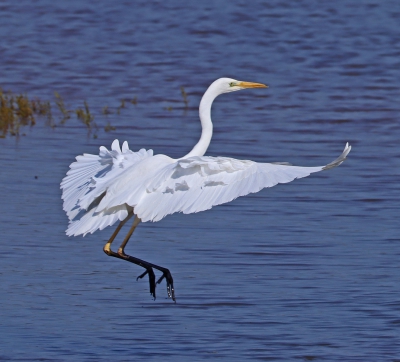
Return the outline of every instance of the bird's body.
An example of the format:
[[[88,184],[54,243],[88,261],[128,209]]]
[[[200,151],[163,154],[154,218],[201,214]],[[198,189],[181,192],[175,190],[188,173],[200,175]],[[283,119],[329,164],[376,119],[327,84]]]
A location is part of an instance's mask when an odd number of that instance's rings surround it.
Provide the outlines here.
[[[242,82],[227,78],[221,78],[212,84],[202,98],[199,110],[202,127],[201,139],[187,155],[179,159],[173,159],[165,155],[153,155],[153,150],[132,152],[125,141],[121,150],[118,139],[114,141],[110,151],[101,146],[99,155],[85,154],[77,157],[61,184],[63,191],[64,208],[70,220],[66,235],[77,235],[89,233],[113,224],[118,221],[124,222],[131,215],[135,214],[138,221],[159,221],[167,215],[177,212],[192,213],[207,210],[214,206],[228,202],[238,197],[259,191],[266,187],[271,187],[279,183],[286,183],[322,170],[334,167],[342,163],[352,148],[347,144],[342,154],[336,160],[325,166],[309,167],[299,167],[286,164],[258,163],[247,160],[239,160],[227,157],[216,157],[204,156],[212,137],[211,106],[214,99],[220,94],[245,88],[260,88],[265,86],[261,84]],[[122,254],[113,256],[123,258]]]

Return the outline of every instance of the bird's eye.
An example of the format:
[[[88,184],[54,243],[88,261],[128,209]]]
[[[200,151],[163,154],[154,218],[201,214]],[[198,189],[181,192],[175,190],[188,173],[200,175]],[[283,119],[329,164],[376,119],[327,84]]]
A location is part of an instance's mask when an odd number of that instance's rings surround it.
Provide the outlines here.
[[[236,83],[235,82],[231,82],[230,84],[229,82],[230,87],[232,87],[236,85]]]

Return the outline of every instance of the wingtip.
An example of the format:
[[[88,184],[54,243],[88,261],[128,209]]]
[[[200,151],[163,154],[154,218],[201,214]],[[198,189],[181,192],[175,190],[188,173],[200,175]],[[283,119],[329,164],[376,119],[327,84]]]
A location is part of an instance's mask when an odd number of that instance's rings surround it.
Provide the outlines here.
[[[322,170],[325,170],[333,168],[339,166],[347,157],[347,156],[351,150],[352,147],[350,146],[348,142],[347,142],[345,147],[341,155],[336,159],[332,162],[323,167]]]
[[[343,152],[342,155],[344,155],[346,157],[348,155],[352,148],[352,146],[347,142]]]

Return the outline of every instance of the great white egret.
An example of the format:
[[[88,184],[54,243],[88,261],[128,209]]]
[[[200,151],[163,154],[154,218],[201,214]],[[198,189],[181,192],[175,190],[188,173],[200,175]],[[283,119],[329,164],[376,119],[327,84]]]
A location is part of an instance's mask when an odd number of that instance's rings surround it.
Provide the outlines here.
[[[131,262],[146,269],[137,279],[149,274],[150,293],[155,298],[156,283],[153,268],[163,272],[157,284],[166,279],[168,296],[175,301],[173,279],[168,269],[153,264],[128,255],[123,250],[139,222],[157,221],[174,212],[193,213],[209,209],[213,206],[229,202],[238,197],[259,191],[264,188],[273,186],[279,183],[286,183],[298,178],[306,177],[312,173],[332,168],[341,164],[352,148],[347,143],[342,154],[334,161],[324,166],[314,167],[299,167],[286,164],[262,163],[225,157],[204,156],[210,143],[213,131],[213,125],[211,119],[211,107],[215,98],[221,94],[248,88],[267,88],[264,84],[239,81],[228,78],[220,78],[211,84],[201,99],[199,112],[202,128],[200,140],[188,154],[178,159],[173,159],[163,154],[153,155],[153,151],[142,149],[136,152],[130,150],[126,141],[122,144],[122,150],[117,139],[113,141],[110,151],[102,146],[98,155],[84,154],[76,157],[76,161],[71,164],[66,176],[61,183],[63,207],[69,219],[69,224],[66,234],[70,236],[91,233],[120,221],[119,225],[103,249],[106,254]],[[122,227],[135,214],[133,224],[117,252],[111,251],[111,244]]]

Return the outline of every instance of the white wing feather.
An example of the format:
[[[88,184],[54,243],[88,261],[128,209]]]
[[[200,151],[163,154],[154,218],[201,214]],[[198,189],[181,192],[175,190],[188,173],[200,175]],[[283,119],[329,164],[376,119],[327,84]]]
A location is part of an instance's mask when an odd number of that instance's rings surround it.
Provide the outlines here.
[[[86,234],[113,224],[119,220],[123,220],[127,215],[130,208],[127,204],[123,203],[100,213],[96,213],[95,207],[101,200],[101,195],[107,192],[108,187],[114,183],[118,176],[124,173],[131,166],[145,159],[153,156],[153,151],[141,149],[138,153],[129,150],[128,143],[124,142],[121,149],[119,145],[119,141],[115,140],[112,144],[110,152],[106,147],[100,147],[99,155],[85,154],[76,157],[76,162],[72,163],[66,177],[62,180],[61,184],[63,204],[63,208],[71,222],[67,231],[67,235],[73,235]]]
[[[158,221],[167,215],[177,212],[182,212],[186,214],[198,212],[209,209],[213,206],[229,202],[238,197],[257,192],[264,188],[274,186],[279,183],[286,183],[298,178],[302,178],[319,171],[340,165],[352,148],[347,144],[340,157],[326,166],[314,167],[301,167],[267,163],[258,163],[251,161],[244,161],[222,157],[195,157],[179,160],[173,166],[169,176],[163,183],[154,185],[153,189],[144,194],[138,204],[132,205],[136,214],[144,221]]]
[[[63,190],[64,208],[70,220],[67,235],[85,234],[105,227],[125,218],[131,209],[144,221],[158,221],[167,215],[177,212],[193,213],[209,209],[213,206],[228,202],[238,197],[259,191],[264,188],[273,186],[279,183],[286,183],[298,178],[306,177],[312,173],[338,166],[344,161],[351,148],[348,143],[340,157],[326,166],[314,167],[300,167],[283,164],[262,163],[223,157],[193,157],[175,160],[163,155],[152,156],[152,151],[141,150],[137,153],[130,151],[125,142],[121,152],[117,139],[112,146],[112,152],[102,146],[99,156],[89,155],[78,156],[61,185]]]

